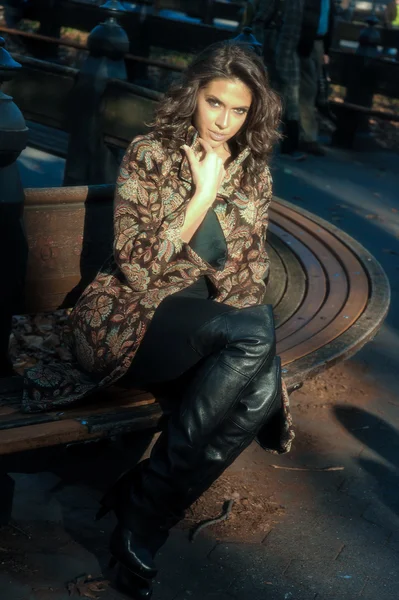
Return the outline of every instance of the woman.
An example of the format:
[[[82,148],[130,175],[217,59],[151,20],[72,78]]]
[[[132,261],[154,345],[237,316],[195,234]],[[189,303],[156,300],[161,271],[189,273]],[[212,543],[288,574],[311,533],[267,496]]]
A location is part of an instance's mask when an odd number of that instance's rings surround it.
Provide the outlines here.
[[[275,337],[271,306],[262,305],[269,263],[264,246],[272,190],[267,160],[278,136],[279,102],[269,86],[263,63],[250,49],[230,42],[211,46],[193,61],[179,84],[174,86],[160,103],[151,133],[134,139],[124,157],[117,184],[114,212],[115,238],[114,255],[85,291],[71,314],[70,345],[79,367],[37,368],[26,373],[25,410],[39,410],[70,402],[123,377],[125,385],[148,389],[161,396],[166,406],[165,424],[148,460],[142,462],[123,476],[103,499],[99,516],[113,509],[119,522],[111,537],[112,560],[119,563],[118,584],[134,598],[151,597],[151,580],[157,572],[153,558],[168,536],[168,530],[183,517],[185,511],[256,437],[265,448],[275,452],[288,451],[293,437],[286,390],[281,380],[279,359],[275,355]]]

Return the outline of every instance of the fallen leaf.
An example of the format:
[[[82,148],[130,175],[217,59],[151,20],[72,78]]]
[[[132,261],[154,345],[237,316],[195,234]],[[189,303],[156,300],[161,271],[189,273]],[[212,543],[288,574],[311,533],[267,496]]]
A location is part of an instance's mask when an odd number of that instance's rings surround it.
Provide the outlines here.
[[[108,585],[109,585],[109,581],[102,579],[92,579],[91,575],[83,575],[78,577],[72,582],[68,583],[67,588],[70,596],[76,596],[90,598],[94,600],[99,599],[98,593],[105,592]]]
[[[376,214],[368,214],[364,216],[368,219],[377,219],[378,217],[378,215]]]
[[[397,213],[398,211],[398,209],[394,208],[393,208],[390,210],[394,213]]]

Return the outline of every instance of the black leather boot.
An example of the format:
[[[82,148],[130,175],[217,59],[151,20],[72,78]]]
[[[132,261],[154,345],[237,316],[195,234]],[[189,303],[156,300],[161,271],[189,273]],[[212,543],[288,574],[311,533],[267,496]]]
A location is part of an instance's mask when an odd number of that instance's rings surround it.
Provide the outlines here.
[[[131,485],[140,485],[140,473],[143,463],[139,463],[132,469],[123,474],[108,491],[100,502],[102,506],[97,514],[96,519],[100,519],[108,513],[113,510],[120,521],[111,536],[110,545],[111,556],[110,568],[118,564],[118,570],[114,583],[118,590],[128,595],[134,600],[151,599],[153,591],[151,579],[155,577],[157,572],[154,560],[155,553],[165,542],[168,536],[168,532],[158,530],[144,524],[138,519],[133,530],[125,526],[123,522],[123,515],[119,515],[119,507],[122,503],[123,498],[127,496]],[[129,524],[132,526],[132,517]]]
[[[164,544],[168,536],[168,531],[153,530],[150,526],[146,527],[139,533],[130,529],[120,521],[111,535],[110,546],[111,555],[110,568],[118,564],[118,570],[115,583],[118,590],[129,595],[133,600],[148,599],[152,597],[152,579],[158,574],[154,561],[154,557],[159,548]]]
[[[279,361],[275,356],[275,332],[271,306],[258,306],[227,312],[202,325],[190,341],[202,359],[183,392],[180,405],[171,415],[165,428],[154,447],[150,458],[143,466],[140,485],[132,485],[120,508],[127,526],[133,529],[137,515],[145,515],[148,522],[157,523],[162,527],[168,527],[178,522],[184,515],[184,511],[198,494],[198,490],[205,490],[252,440],[280,399],[280,374]]]
[[[281,410],[281,369],[279,357],[275,357],[271,360],[266,360],[263,366],[248,384],[241,400],[223,421],[210,442],[204,450],[204,459],[196,474],[196,482],[191,488],[186,500],[186,506],[189,506],[199,498],[237,457],[245,450],[255,438],[259,430]]]
[[[110,542],[110,551],[115,560],[118,561],[136,575],[144,579],[152,579],[157,575],[157,570],[153,558],[147,535],[138,533],[127,528],[123,524],[119,523],[112,534]]]
[[[204,492],[250,443],[280,402],[280,374],[279,359],[275,357],[275,334],[271,306],[258,306],[224,313],[205,323],[189,341],[202,358],[182,393],[181,403],[171,414],[165,427],[153,449],[150,457],[124,476],[119,482],[112,500],[108,502],[114,509],[120,523],[111,542],[111,552],[130,572],[143,577],[153,577],[156,571],[153,559],[157,550],[166,541],[168,529],[184,517],[184,510]]]
[[[134,600],[147,600],[151,598],[153,593],[152,583],[151,580],[146,580],[134,574],[123,565],[120,563],[115,581],[116,586],[119,591],[129,596]]]

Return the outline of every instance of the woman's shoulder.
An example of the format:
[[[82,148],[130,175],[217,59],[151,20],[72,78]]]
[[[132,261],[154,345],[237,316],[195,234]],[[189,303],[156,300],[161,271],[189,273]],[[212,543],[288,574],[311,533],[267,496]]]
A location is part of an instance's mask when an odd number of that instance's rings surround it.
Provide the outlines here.
[[[269,191],[272,187],[272,177],[269,165],[265,165],[257,176],[256,179],[256,184],[254,187],[257,191],[259,195],[263,196],[265,192]]]
[[[130,164],[130,169],[142,171],[156,179],[163,178],[171,174],[174,170],[181,160],[181,153],[177,152],[165,147],[160,138],[154,131],[144,135],[140,135],[133,139],[128,148],[125,157],[125,165]]]
[[[131,160],[136,160],[139,162],[146,162],[151,158],[153,160],[162,162],[165,156],[165,151],[160,140],[153,131],[146,134],[137,136],[132,140],[127,150],[128,153]]]
[[[264,167],[260,174],[260,179],[263,184],[270,184],[271,186],[272,181],[272,177],[270,167],[268,164],[264,166]]]
[[[254,193],[254,197],[255,201],[261,204],[268,203],[270,202],[272,195],[272,186],[273,186],[271,173],[270,169],[271,168],[267,165],[262,168],[256,179],[256,183],[253,187]]]
[[[135,172],[142,177],[150,177],[156,180],[163,175],[164,166],[168,161],[166,153],[159,138],[152,132],[147,134],[136,136],[130,143],[126,151],[122,162],[121,169],[123,172],[123,168],[127,173]]]

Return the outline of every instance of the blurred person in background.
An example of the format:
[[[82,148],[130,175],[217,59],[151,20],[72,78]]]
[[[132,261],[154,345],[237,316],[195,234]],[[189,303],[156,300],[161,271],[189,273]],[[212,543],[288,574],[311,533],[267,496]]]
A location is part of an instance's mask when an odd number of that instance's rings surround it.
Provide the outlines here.
[[[325,156],[325,151],[318,141],[318,123],[316,109],[316,102],[323,66],[329,62],[329,51],[332,41],[334,22],[334,5],[333,0],[304,0],[300,37],[297,49],[299,57],[300,71],[299,102],[300,126],[300,141],[299,148],[307,153],[319,156]]]
[[[301,38],[303,6],[304,0],[258,0],[252,25],[254,35],[263,45],[263,58],[268,71],[272,87],[280,94],[283,104],[283,118],[281,152],[299,159],[303,157],[298,151],[300,128],[299,92],[300,88],[300,64],[298,52],[298,45]]]

